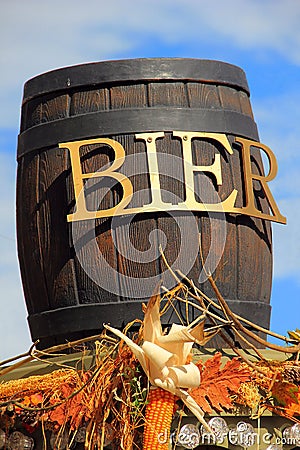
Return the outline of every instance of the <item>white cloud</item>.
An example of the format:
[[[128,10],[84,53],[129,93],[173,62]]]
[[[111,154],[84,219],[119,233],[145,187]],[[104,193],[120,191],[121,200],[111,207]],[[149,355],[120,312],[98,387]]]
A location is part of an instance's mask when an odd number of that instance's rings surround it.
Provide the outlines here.
[[[286,226],[280,225],[279,224],[273,225],[273,238],[274,260],[274,277],[293,277],[299,280],[300,270],[300,243],[299,234],[300,212],[300,197],[289,200],[285,200],[278,202],[280,208],[288,218],[288,222]]]
[[[10,357],[23,353],[28,350],[31,345],[31,340],[27,323],[27,314],[23,297],[21,285],[19,278],[17,264],[15,266],[3,273],[0,270],[0,285],[1,289],[0,300],[0,315],[1,319],[0,342],[0,362]]]
[[[0,152],[0,248],[0,315],[1,319],[0,336],[0,360],[3,360],[14,355],[22,353],[30,346],[31,340],[29,336],[29,331],[26,318],[27,314],[21,286],[16,249],[15,222],[15,164],[14,157],[6,153]]]
[[[253,106],[256,120],[259,126],[260,134],[260,140],[271,148],[275,154],[278,164],[278,175],[269,185],[282,214],[287,217],[287,225],[273,224],[274,277],[292,277],[296,279],[300,279],[300,241],[299,237],[300,205],[300,143],[298,133],[300,118],[300,92],[286,93],[270,97],[266,97],[255,102]]]
[[[300,143],[298,137],[298,131],[300,120],[300,91],[294,92],[281,92],[271,97],[265,96],[252,102],[256,121],[259,127],[261,140],[266,143],[266,139],[277,153],[277,157],[281,162],[293,160],[296,155],[300,154]]]
[[[229,48],[254,50],[258,53],[271,50],[296,64],[300,64],[300,2],[296,0],[237,0],[217,1],[212,8],[212,3],[196,0],[155,0],[149,1],[131,0],[129,4],[121,0],[113,0],[106,2],[95,0],[84,2],[77,0],[42,2],[38,0],[28,0],[24,3],[17,0],[4,0],[1,5],[1,16],[0,37],[1,43],[0,62],[1,66],[0,79],[1,92],[0,103],[2,111],[0,118],[2,126],[10,126],[17,123],[17,113],[24,81],[39,73],[59,67],[86,62],[113,58],[122,55],[131,56],[134,50],[154,39],[162,42],[166,45],[187,44],[192,48],[205,45],[227,44]]]
[[[186,3],[190,6],[190,11],[197,6],[198,16],[205,22],[206,26],[213,30],[218,35],[232,39],[237,46],[244,49],[273,50],[281,54],[286,58],[300,65],[300,31],[299,27],[300,13],[300,3],[296,0],[229,0],[216,2],[214,9],[209,2],[198,2],[191,0]],[[195,9],[193,16],[195,21],[197,17]]]
[[[269,146],[275,154],[278,164],[278,173],[274,181],[271,182],[271,188],[276,200],[282,200],[290,198],[294,198],[294,205],[300,207],[299,199],[300,197],[300,144],[298,131],[300,120],[300,91],[293,93],[286,93],[257,100],[253,104],[255,118],[259,128],[261,142]]]
[[[8,240],[15,239],[15,228],[12,224],[12,219],[14,219],[15,203],[15,175],[16,165],[14,157],[8,153],[0,152],[0,181],[1,185],[0,194],[0,218],[1,216],[0,228],[1,234],[6,236]],[[4,260],[3,251],[0,254],[0,262]]]

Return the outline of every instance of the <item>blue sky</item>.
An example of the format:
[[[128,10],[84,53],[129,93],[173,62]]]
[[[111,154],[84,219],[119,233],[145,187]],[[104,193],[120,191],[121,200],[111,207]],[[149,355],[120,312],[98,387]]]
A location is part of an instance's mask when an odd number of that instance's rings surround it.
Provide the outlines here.
[[[240,66],[245,70],[251,93],[251,102],[258,127],[261,141],[272,149],[276,156],[279,167],[277,178],[272,182],[271,189],[282,213],[287,216],[288,222],[286,226],[273,224],[274,274],[272,301],[273,310],[271,328],[275,331],[285,334],[287,330],[300,327],[299,307],[300,287],[300,243],[299,234],[300,212],[300,146],[299,142],[300,102],[300,2],[296,0],[216,0],[212,3],[201,0],[112,0],[108,2],[92,0],[81,1],[73,0],[42,2],[38,0],[2,0],[0,7],[1,14],[0,39],[1,43],[0,58],[0,246],[0,359],[22,352],[28,348],[31,342],[26,321],[26,313],[20,280],[16,250],[15,225],[16,143],[19,127],[19,119],[23,85],[26,80],[40,73],[63,66],[102,60],[142,57],[186,57],[221,60]]]

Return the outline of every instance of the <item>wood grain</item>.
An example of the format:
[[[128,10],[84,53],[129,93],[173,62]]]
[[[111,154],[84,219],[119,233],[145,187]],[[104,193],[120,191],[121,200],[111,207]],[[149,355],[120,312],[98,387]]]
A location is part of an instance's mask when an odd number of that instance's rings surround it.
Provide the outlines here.
[[[133,217],[126,217],[115,220],[116,225],[114,231],[116,238],[118,257],[118,262],[117,269],[119,273],[120,296],[120,300],[133,299],[135,292],[141,300],[147,301],[148,295],[143,279],[153,278],[159,274],[157,258],[158,245],[159,245],[156,231],[157,227],[157,223],[155,215],[149,215],[146,219],[143,214],[139,214]],[[124,165],[121,170],[125,175],[129,177],[133,186],[134,196],[129,207],[135,207],[151,203],[151,197],[148,173],[148,169],[145,145],[142,141],[135,139],[134,135],[125,135],[120,137],[114,137],[124,146],[126,153],[126,159]],[[137,84],[130,86],[115,86],[110,89],[110,105],[111,109],[134,108],[139,108],[146,107],[148,101],[147,94],[147,86],[143,84]],[[152,259],[149,239],[150,233],[153,239],[152,244],[156,253]],[[135,287],[138,284],[139,293]],[[153,290],[156,287],[153,281]]]
[[[101,287],[95,280],[98,276],[101,278],[110,277],[112,283],[117,287],[118,283],[117,276],[112,279],[112,276],[104,270],[100,275],[97,263],[100,253],[111,267],[116,267],[117,256],[112,237],[111,226],[111,219],[98,219],[95,221],[84,221],[74,224],[79,230],[84,237],[82,245],[82,257],[86,262],[84,269],[75,251],[74,257],[74,265],[79,302],[82,304],[108,302],[115,300],[115,296]],[[89,91],[77,92],[72,95],[70,109],[71,115],[76,115],[99,110],[105,110],[109,108],[109,90],[105,88],[101,89],[94,89]],[[114,188],[112,192],[109,188],[109,181],[107,178],[101,181],[98,178],[93,181],[89,179],[85,184],[87,187],[85,194],[88,209],[94,211],[100,209],[106,209],[114,206]],[[114,158],[113,153],[109,147],[104,145],[91,145],[82,147],[80,150],[82,166],[82,172],[86,174],[99,171],[106,165],[110,165]],[[71,187],[73,183],[72,176],[68,178],[70,198],[69,203],[74,199]],[[96,239],[95,251],[91,253],[91,249],[87,244],[90,239]],[[90,277],[86,270],[93,274],[94,280]],[[73,224],[69,224],[70,230]]]
[[[44,269],[44,275],[51,308],[55,309],[61,307],[75,305],[76,301],[75,289],[71,265],[72,261],[69,244],[69,238],[68,227],[66,227],[67,203],[67,195],[65,182],[66,160],[66,150],[57,148],[40,153],[39,176],[39,231],[42,261]]]
[[[181,213],[138,214],[134,217],[104,218],[95,220],[92,232],[85,232],[85,222],[76,224],[82,232],[82,253],[89,270],[82,267],[72,239],[72,224],[67,222],[67,215],[74,211],[75,204],[72,173],[68,151],[54,146],[49,148],[39,142],[37,148],[42,149],[20,158],[18,167],[17,206],[18,250],[25,297],[29,315],[71,306],[126,302],[130,300],[147,300],[150,293],[143,280],[152,279],[154,290],[158,278],[170,287],[172,283],[166,276],[166,268],[159,254],[159,245],[163,245],[165,257],[175,270],[183,268],[176,265],[179,253],[189,266],[188,275],[207,295],[215,297],[208,281],[197,283],[203,267],[200,252],[193,262],[191,258],[191,242],[198,246],[198,236],[191,236],[188,214]],[[43,123],[65,120],[68,127],[68,118],[100,111],[124,111],[124,130],[126,129],[126,111],[139,108],[157,111],[170,107],[190,109],[236,111],[242,117],[253,118],[249,96],[244,90],[218,82],[193,81],[173,79],[139,81],[134,76],[132,80],[95,84],[44,94],[28,100],[23,106],[21,132]],[[272,240],[270,223],[249,217],[225,214],[227,232],[224,250],[219,263],[214,269],[213,275],[219,288],[225,299],[250,305],[255,301],[269,305],[272,275]],[[236,206],[241,207],[245,202],[243,183],[243,170],[240,148],[233,143],[235,136],[228,135],[234,152],[230,156],[216,141],[195,138],[192,142],[193,165],[212,165],[216,154],[220,154],[222,169],[222,184],[218,186],[212,174],[195,170],[194,177],[196,201],[215,203],[215,190],[223,202],[235,187],[238,191]],[[165,131],[164,138],[156,141],[158,166],[166,168],[159,178],[164,202],[176,203],[185,201],[186,196],[182,157],[182,142],[167,129],[151,131]],[[135,192],[129,207],[142,207],[152,201],[145,142],[125,132],[107,137],[122,143],[127,157],[120,171],[130,178]],[[122,188],[107,176],[85,181],[85,198],[89,210],[108,209],[118,204],[123,196]],[[100,144],[81,147],[81,166],[84,173],[96,172],[114,161],[114,153],[109,146]],[[196,213],[195,218],[200,237],[204,261],[211,249],[215,259],[221,247],[221,237],[217,235],[212,243],[211,220],[207,214]],[[263,211],[268,212],[267,201],[259,183],[255,181],[254,186],[257,204]],[[252,172],[264,174],[259,150],[252,149]],[[93,273],[111,282],[112,291],[91,277]],[[100,253],[108,265],[105,269],[98,264]],[[96,245],[91,251],[87,244],[90,239],[95,239]],[[212,213],[211,218],[221,225],[223,219]],[[64,338],[53,336],[54,343]],[[92,135],[85,138],[98,136],[96,128]],[[153,253],[150,247],[150,235],[152,239]],[[200,122],[198,131],[204,131]],[[249,306],[249,319],[253,312]],[[99,316],[99,323],[106,320]]]
[[[21,160],[18,166],[17,183],[17,227],[18,253],[25,297],[29,314],[46,310],[50,308],[51,304],[45,280],[45,268],[43,263],[39,221],[39,191],[38,187],[39,181],[39,155],[29,155]]]

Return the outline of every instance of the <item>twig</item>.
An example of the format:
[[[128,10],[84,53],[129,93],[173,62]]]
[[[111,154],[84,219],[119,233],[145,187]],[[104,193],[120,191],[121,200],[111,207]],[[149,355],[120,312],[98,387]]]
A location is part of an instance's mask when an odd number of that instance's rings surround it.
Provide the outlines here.
[[[227,324],[229,323],[224,319],[210,312],[206,307],[202,298],[198,296],[193,294],[188,290],[187,286],[183,285],[183,288],[187,289],[189,293],[192,297],[196,299],[200,302],[201,306],[195,304],[191,302],[189,303],[196,308],[206,313],[210,322],[216,326],[218,326],[216,320],[222,321]],[[226,343],[228,347],[232,349],[236,355],[240,358],[248,365],[260,373],[265,376],[265,373],[253,363],[244,356],[242,352],[227,339],[226,335],[220,330],[218,334],[221,339]],[[189,280],[184,276],[190,283],[196,292],[197,289],[192,280]],[[261,360],[265,360],[260,353],[256,353]],[[257,350],[253,345],[249,343],[252,349],[252,346],[256,352]],[[175,297],[180,301],[182,300],[179,296]]]
[[[37,344],[38,344],[39,340],[36,340],[31,346],[28,351],[24,353],[10,358],[0,362],[0,367],[4,366],[11,363],[12,362],[18,359],[20,359],[31,355],[33,350]]]
[[[31,354],[21,361],[3,369],[0,372],[0,376],[3,376],[12,371],[32,361],[37,357],[43,356],[46,353],[51,354],[62,351],[83,343],[103,338],[103,334],[93,335],[93,336],[74,341],[59,345],[51,347],[43,351],[43,352],[38,350],[32,351],[34,344],[26,354]],[[20,355],[16,357],[12,358],[12,360],[19,359]],[[108,339],[107,335],[105,339]],[[50,356],[55,356],[54,354]]]
[[[237,314],[235,314],[236,318],[244,323],[261,332],[269,335],[283,341],[287,343],[293,343],[296,341],[295,340],[279,334],[268,329],[262,327],[241,316]],[[177,271],[181,277],[187,281],[200,295],[214,307],[219,310],[222,310],[221,306],[215,302],[194,285],[194,283],[184,275],[181,271],[177,270]]]
[[[203,309],[203,311],[206,311],[207,315],[209,315],[219,321],[224,323],[228,323],[228,321],[222,317],[212,312],[208,309],[210,305],[206,306],[204,303],[202,296],[198,296],[189,291],[189,295],[200,303],[201,307],[198,306],[200,305],[195,305],[195,304],[191,302],[192,306],[198,309]],[[214,306],[212,303],[210,304],[213,306]]]
[[[74,397],[79,393],[89,384],[93,381],[102,369],[102,368],[101,364],[100,366],[96,368],[92,374],[79,388],[72,392],[69,396],[65,398],[61,401],[55,404],[43,407],[32,407],[26,406],[21,403],[17,400],[13,400],[11,399],[7,401],[0,403],[0,408],[8,405],[9,404],[14,404],[14,405],[23,409],[31,412],[48,411],[54,409],[59,406],[65,403]],[[115,350],[112,349],[110,353],[111,353]],[[72,367],[68,369],[72,370]]]
[[[163,246],[159,245],[159,250],[161,254],[161,256],[167,268],[171,273],[179,285],[181,283],[180,279],[177,276],[173,270],[170,266],[163,252],[162,247]]]
[[[207,309],[208,308],[204,306],[200,306],[194,303],[187,299],[188,300],[183,299],[176,294],[175,294],[173,298],[181,302],[186,302],[192,307],[207,315],[212,317],[225,324],[228,324],[228,321],[227,321],[223,318],[213,313]],[[189,295],[199,301],[199,297],[196,296],[189,292]],[[164,307],[163,312],[165,312],[165,308]],[[183,285],[184,289],[185,288],[187,287]]]
[[[215,282],[211,276],[208,278],[220,304],[226,313],[232,320],[237,329],[253,339],[255,341],[264,346],[280,352],[287,353],[296,353],[300,351],[300,342],[298,345],[289,347],[284,347],[271,343],[260,337],[243,326],[234,313],[231,311],[226,302],[220,293],[217,287]]]
[[[243,334],[238,331],[234,325],[232,327],[239,338],[250,348],[255,352],[260,360],[267,362],[266,358],[263,356],[255,346],[253,343],[252,343],[247,339],[243,335]]]

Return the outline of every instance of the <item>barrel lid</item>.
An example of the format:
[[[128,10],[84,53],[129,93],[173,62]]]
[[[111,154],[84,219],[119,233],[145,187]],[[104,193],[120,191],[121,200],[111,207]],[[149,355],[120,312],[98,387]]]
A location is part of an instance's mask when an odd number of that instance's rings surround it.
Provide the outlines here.
[[[224,84],[239,88],[249,94],[249,87],[246,78],[245,72],[237,66],[225,62],[210,60],[187,58],[139,58],[135,59],[114,60],[76,65],[53,70],[39,75],[27,81],[24,86],[23,104],[24,103],[35,97],[48,93],[56,91],[63,91],[85,86],[93,86],[109,83],[115,83],[129,81],[140,81],[179,80]]]

